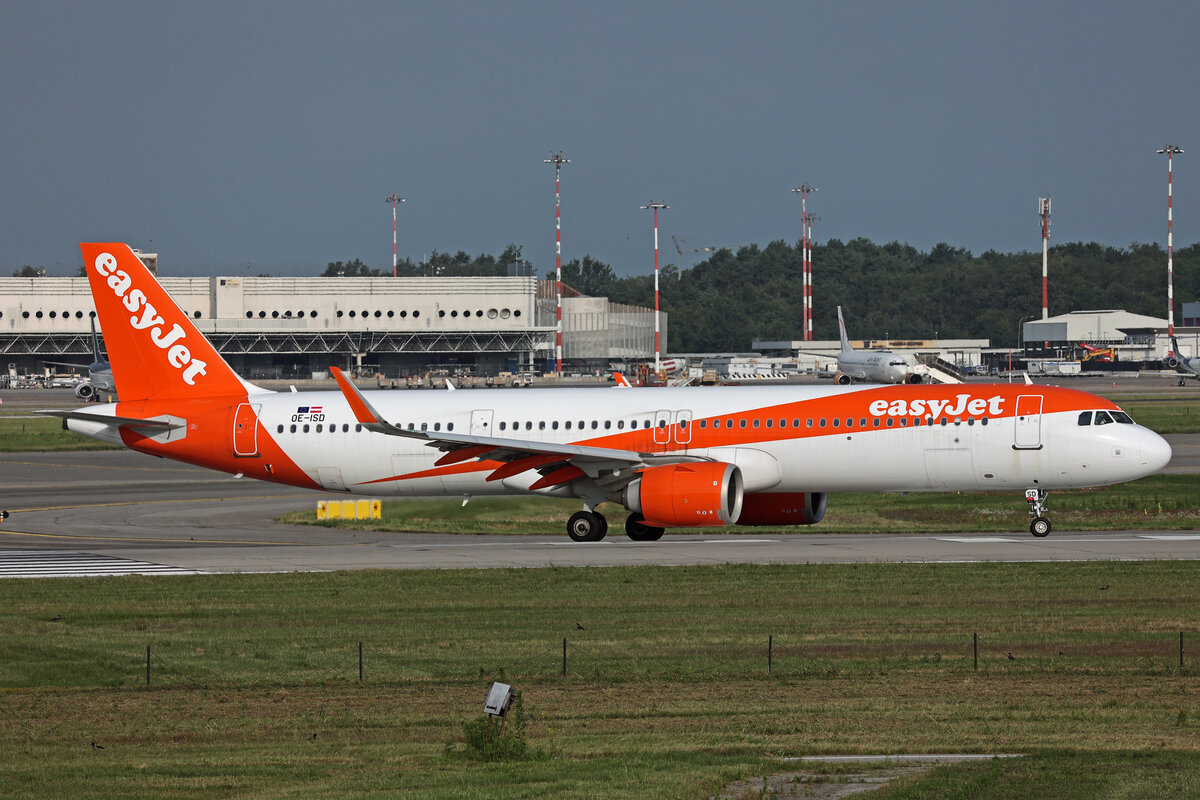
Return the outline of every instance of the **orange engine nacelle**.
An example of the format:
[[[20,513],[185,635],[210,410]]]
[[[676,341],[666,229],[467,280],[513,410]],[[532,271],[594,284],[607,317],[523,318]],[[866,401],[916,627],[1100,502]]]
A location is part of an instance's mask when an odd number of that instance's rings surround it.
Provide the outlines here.
[[[805,525],[818,523],[822,520],[826,509],[828,495],[823,493],[798,492],[800,493],[763,493],[745,494],[742,511],[737,524],[748,526],[781,525]]]
[[[648,468],[625,489],[623,501],[627,508],[644,516],[645,524],[658,527],[690,527],[717,526],[736,523],[741,512],[743,499],[743,480],[738,466],[717,461],[668,465]]]

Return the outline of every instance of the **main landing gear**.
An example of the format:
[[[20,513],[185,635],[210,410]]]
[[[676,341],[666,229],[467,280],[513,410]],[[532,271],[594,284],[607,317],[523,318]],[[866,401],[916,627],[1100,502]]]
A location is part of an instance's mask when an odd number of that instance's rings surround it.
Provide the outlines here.
[[[1049,494],[1048,490],[1028,489],[1025,493],[1026,500],[1029,505],[1029,512],[1031,516],[1030,531],[1035,537],[1044,537],[1048,535],[1051,529],[1051,522],[1044,516],[1045,510],[1045,502]]]
[[[567,524],[567,533],[572,540],[578,542],[597,542],[603,540],[608,531],[608,523],[603,516],[593,510],[583,510],[572,515]],[[665,529],[645,524],[643,515],[639,513],[631,513],[626,522],[626,534],[632,541],[658,541],[663,535]]]

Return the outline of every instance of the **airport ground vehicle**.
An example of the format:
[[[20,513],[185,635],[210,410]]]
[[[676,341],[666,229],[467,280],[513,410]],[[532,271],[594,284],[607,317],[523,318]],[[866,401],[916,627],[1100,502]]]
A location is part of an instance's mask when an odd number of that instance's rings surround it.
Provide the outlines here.
[[[102,243],[81,245],[121,401],[84,409],[47,411],[74,431],[136,450],[245,476],[320,490],[383,495],[540,494],[581,499],[583,507],[566,524],[571,539],[594,542],[605,536],[608,524],[595,507],[608,500],[631,510],[625,533],[634,540],[660,539],[666,527],[814,524],[822,519],[830,492],[986,490],[1026,492],[1035,536],[1050,532],[1044,504],[1050,490],[1124,482],[1159,471],[1172,456],[1166,440],[1134,422],[1110,401],[1068,388],[1010,384],[599,388],[555,388],[532,391],[412,392],[361,391],[334,366],[339,391],[274,394],[238,377],[124,243]]]

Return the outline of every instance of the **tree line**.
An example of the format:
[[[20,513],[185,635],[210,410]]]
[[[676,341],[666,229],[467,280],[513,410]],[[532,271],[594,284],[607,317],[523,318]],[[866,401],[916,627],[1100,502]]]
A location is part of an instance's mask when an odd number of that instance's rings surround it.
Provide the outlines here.
[[[880,245],[862,237],[845,242],[835,238],[813,248],[814,336],[819,339],[837,339],[836,306],[842,305],[852,338],[926,339],[987,338],[995,346],[1017,346],[1021,321],[1041,316],[1041,252],[1001,253],[991,249],[979,255],[941,242],[927,252],[899,242]],[[670,350],[685,352],[748,351],[752,340],[800,340],[802,315],[802,254],[800,244],[781,241],[720,251],[682,271],[670,263],[660,270],[660,305],[670,316]],[[1162,318],[1166,316],[1166,251],[1157,244],[1133,244],[1124,248],[1082,242],[1054,245],[1048,254],[1050,316],[1077,310],[1116,309]],[[611,301],[653,307],[653,275],[619,277],[611,266],[587,254],[563,264],[563,281],[587,296],[607,296]],[[507,263],[521,260],[521,246],[509,245],[501,256],[437,253],[425,265],[402,262],[398,275],[504,275]],[[1198,243],[1173,253],[1176,301],[1200,299],[1200,247]],[[356,272],[335,261],[324,274],[384,274],[354,261]]]

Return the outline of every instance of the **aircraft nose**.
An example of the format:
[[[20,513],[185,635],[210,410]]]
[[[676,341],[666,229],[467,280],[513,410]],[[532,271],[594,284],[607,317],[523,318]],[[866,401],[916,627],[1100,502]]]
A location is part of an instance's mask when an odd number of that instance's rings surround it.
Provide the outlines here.
[[[1150,470],[1150,474],[1157,473],[1171,461],[1172,451],[1170,444],[1160,435],[1152,431],[1146,431],[1139,440],[1140,458],[1141,462]]]

